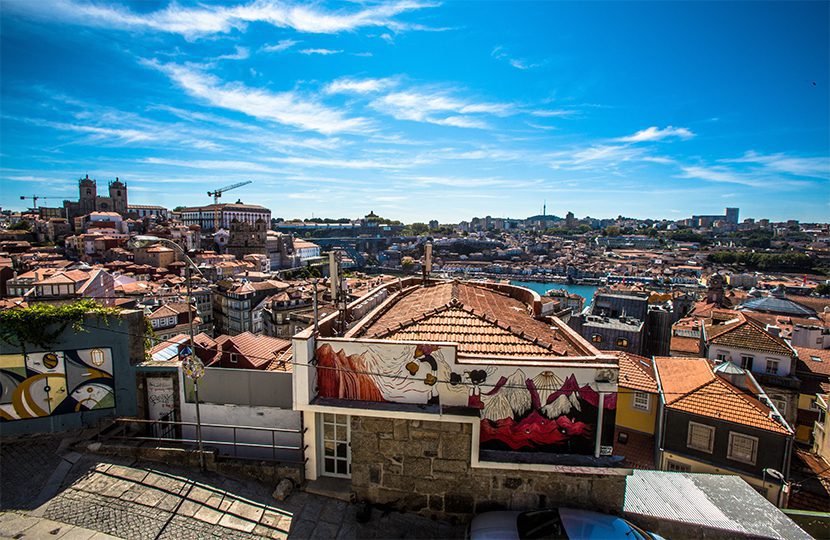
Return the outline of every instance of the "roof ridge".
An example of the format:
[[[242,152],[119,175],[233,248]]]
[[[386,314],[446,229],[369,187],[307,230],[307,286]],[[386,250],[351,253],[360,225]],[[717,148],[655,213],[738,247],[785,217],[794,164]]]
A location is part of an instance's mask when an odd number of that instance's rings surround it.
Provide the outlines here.
[[[675,397],[671,399],[666,402],[667,405],[673,404],[682,399],[694,393],[699,391],[705,387],[713,382],[717,377],[712,370],[710,365],[707,363],[710,374],[713,378],[689,390],[688,390],[681,394],[675,395]]]

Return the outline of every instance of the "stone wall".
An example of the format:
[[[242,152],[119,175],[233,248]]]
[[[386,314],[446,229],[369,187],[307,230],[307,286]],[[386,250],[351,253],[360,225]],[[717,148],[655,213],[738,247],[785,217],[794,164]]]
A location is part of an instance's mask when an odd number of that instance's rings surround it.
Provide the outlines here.
[[[623,505],[625,488],[625,474],[591,474],[590,469],[572,468],[573,472],[545,472],[514,470],[508,465],[498,469],[470,468],[472,429],[471,424],[351,416],[352,488],[358,499],[436,518],[465,520],[475,513],[499,509],[530,510],[556,506],[565,506],[620,513]]]

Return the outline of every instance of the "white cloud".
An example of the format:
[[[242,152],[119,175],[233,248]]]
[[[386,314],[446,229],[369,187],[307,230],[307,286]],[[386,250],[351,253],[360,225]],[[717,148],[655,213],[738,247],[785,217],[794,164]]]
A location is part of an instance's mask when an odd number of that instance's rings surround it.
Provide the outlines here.
[[[400,120],[408,120],[450,126],[470,128],[485,128],[488,124],[472,114],[487,114],[499,116],[508,116],[514,108],[511,104],[480,102],[470,102],[454,97],[446,91],[419,90],[415,89],[390,93],[376,99],[372,103],[373,108]]]
[[[496,46],[491,52],[492,57],[498,60],[503,60],[513,67],[520,70],[528,70],[542,66],[545,62],[532,62],[525,59],[513,57],[509,55],[503,46]]]
[[[267,52],[282,52],[290,48],[299,43],[300,42],[295,40],[289,39],[284,39],[273,45],[267,45],[262,47],[260,51]]]
[[[721,160],[722,162],[756,164],[770,171],[797,176],[820,178],[830,178],[830,157],[807,157],[789,156],[782,153],[766,155],[760,154],[753,151],[748,151],[740,158]]]
[[[397,85],[396,79],[390,78],[374,78],[360,79],[342,78],[331,82],[324,88],[324,92],[328,94],[345,93],[367,94],[379,92]]]
[[[682,178],[688,178],[699,179],[713,182],[745,185],[753,187],[762,187],[764,183],[747,175],[738,173],[728,168],[724,167],[685,166],[680,168],[683,171]]]
[[[321,48],[307,48],[309,49],[304,49],[297,51],[301,54],[308,55],[330,55],[339,54],[343,52],[343,50],[336,50]]]
[[[236,52],[231,54],[222,55],[216,58],[218,60],[243,60],[249,58],[250,54],[249,49],[241,46],[236,46],[235,49]]]
[[[36,2],[13,2],[3,7],[41,19],[55,19],[82,25],[132,31],[153,31],[179,34],[188,39],[245,29],[248,23],[259,22],[282,28],[290,28],[300,32],[327,34],[351,31],[366,27],[393,27],[396,31],[424,29],[418,25],[412,25],[396,20],[397,16],[407,12],[428,8],[437,5],[415,0],[400,0],[395,2],[366,6],[352,12],[327,10],[315,5],[305,5],[275,0],[257,0],[244,4],[228,7],[217,5],[182,6],[174,3],[163,9],[144,13],[139,13],[123,7],[105,5],[77,0],[43,0]]]
[[[632,135],[615,139],[619,142],[628,142],[633,143],[659,141],[671,137],[675,137],[686,140],[692,138],[695,134],[690,130],[686,128],[669,126],[665,128],[661,129],[655,126],[643,129]]]
[[[161,64],[156,61],[144,61],[145,64],[161,71],[190,95],[217,107],[241,112],[253,117],[326,134],[345,132],[367,131],[368,123],[365,118],[349,118],[340,110],[328,107],[293,91],[288,91],[276,93],[261,89],[247,87],[240,83],[226,83],[213,76],[190,66],[171,64]]]

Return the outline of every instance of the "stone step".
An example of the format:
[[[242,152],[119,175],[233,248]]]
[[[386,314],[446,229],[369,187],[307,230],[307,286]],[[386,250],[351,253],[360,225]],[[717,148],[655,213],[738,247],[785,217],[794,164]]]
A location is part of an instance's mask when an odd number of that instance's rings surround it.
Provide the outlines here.
[[[352,497],[351,480],[344,478],[321,477],[316,480],[307,482],[304,491],[311,494],[327,497],[347,502],[351,502]]]

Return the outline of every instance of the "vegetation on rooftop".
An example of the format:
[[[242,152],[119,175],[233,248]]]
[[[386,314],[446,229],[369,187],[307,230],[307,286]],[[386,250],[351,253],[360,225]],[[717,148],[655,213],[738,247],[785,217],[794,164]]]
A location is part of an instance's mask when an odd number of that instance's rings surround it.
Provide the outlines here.
[[[0,341],[16,347],[24,348],[27,344],[46,349],[54,345],[62,333],[69,327],[77,333],[87,332],[84,326],[84,315],[98,315],[107,326],[111,317],[121,317],[121,309],[103,306],[92,299],[84,299],[68,304],[59,305],[46,303],[37,303],[24,308],[7,309],[0,312]],[[145,351],[149,351],[153,344],[154,333],[148,319],[144,317],[144,339]]]

